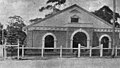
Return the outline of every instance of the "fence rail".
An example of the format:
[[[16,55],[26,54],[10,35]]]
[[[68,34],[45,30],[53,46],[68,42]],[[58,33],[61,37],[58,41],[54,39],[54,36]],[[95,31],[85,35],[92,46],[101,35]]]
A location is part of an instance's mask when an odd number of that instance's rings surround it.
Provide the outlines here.
[[[4,48],[4,56],[5,60],[7,57],[7,53],[6,48],[9,47],[14,46],[12,47],[17,47],[17,58],[19,59],[21,56],[22,58],[25,57],[25,50],[40,50],[40,53],[41,57],[44,57],[45,54],[50,54],[44,51],[47,50],[45,51],[50,50],[54,50],[50,53],[55,52],[53,53],[54,55],[57,54],[61,59],[66,53],[66,55],[71,54],[77,57],[81,57],[83,53],[84,54],[87,54],[87,56],[91,57],[96,54],[100,57],[103,57],[105,52],[105,55],[107,53],[111,54],[112,48],[103,48],[103,45],[96,47],[91,47],[91,46],[88,48],[84,47],[79,44],[78,47],[79,48],[65,48],[61,46],[58,48],[49,48],[35,47],[24,47],[24,45],[21,47],[19,47],[19,43],[18,45],[13,46],[15,45],[4,45],[3,50]],[[118,51],[120,54],[120,48],[116,47],[115,50],[115,56],[118,56]],[[22,53],[20,56],[20,49]]]

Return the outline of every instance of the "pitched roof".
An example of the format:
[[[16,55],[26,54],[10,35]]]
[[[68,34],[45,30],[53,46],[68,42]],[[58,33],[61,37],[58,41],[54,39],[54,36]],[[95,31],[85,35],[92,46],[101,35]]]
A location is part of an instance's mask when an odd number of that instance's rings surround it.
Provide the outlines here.
[[[47,19],[48,19],[57,15],[70,9],[74,7],[77,7],[90,15],[94,17],[108,25],[112,27],[113,26],[106,21],[102,19],[90,12],[82,8],[76,4],[75,4],[71,6],[60,11],[59,11],[56,13],[52,15],[46,17],[41,20],[31,24],[25,27],[24,29],[28,28],[34,25],[35,24],[39,23],[46,20]]]

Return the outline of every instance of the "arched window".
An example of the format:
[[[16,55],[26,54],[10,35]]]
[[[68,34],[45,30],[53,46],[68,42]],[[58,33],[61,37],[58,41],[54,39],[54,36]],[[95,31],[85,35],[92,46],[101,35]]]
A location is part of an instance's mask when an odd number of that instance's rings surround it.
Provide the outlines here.
[[[102,43],[103,44],[103,48],[111,48],[111,41],[112,41],[110,36],[106,34],[102,35],[101,35],[99,39],[99,47]]]
[[[103,44],[103,48],[109,48],[109,38],[107,37],[103,37],[101,40],[101,44]]]
[[[52,33],[47,33],[43,36],[42,41],[42,47],[45,48],[50,48],[48,47],[52,48],[50,47],[55,48],[56,48],[56,40],[57,40],[55,35]]]
[[[42,47],[45,48],[56,48],[56,36],[52,33],[47,33],[43,36],[42,41]],[[45,49],[45,52],[49,52],[54,50],[53,49]]]
[[[50,47],[54,48],[54,37],[51,35],[47,35],[45,38],[45,48],[50,48]]]

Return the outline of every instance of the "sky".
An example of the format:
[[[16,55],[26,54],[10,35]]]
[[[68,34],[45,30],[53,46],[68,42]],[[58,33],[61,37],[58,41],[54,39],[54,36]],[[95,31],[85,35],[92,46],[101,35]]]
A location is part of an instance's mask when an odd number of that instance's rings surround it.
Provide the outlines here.
[[[46,5],[46,1],[48,0],[0,0],[0,22],[5,25],[7,25],[8,21],[9,21],[8,17],[11,16],[17,15],[21,16],[24,20],[26,24],[29,24],[29,20],[32,19],[43,17],[44,17],[45,14],[49,12],[48,11],[40,12],[39,13],[39,8]],[[105,5],[109,6],[112,10],[112,0],[67,0],[66,5],[62,6],[61,10],[62,9],[74,4],[77,4],[83,8],[89,11],[93,11],[97,10],[104,5]],[[117,2],[116,1],[117,5],[116,3],[117,8],[117,12],[120,13],[120,0],[116,0]]]

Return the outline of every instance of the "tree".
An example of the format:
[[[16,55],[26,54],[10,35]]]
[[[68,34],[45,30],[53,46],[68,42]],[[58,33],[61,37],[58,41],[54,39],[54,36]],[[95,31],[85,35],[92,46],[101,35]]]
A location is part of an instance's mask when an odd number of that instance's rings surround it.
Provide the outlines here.
[[[5,29],[3,29],[3,26],[0,22],[0,45],[4,44],[5,39],[4,38],[6,37],[7,33]]]
[[[66,0],[49,0],[46,2],[47,6],[44,6],[39,9],[40,12],[43,12],[45,10],[53,10],[53,12],[49,14],[45,16],[51,15],[50,14],[54,14],[52,13],[55,12],[57,12],[61,10],[56,6],[61,6],[61,5],[66,3]],[[54,5],[49,5],[51,3]]]
[[[98,10],[97,9],[94,13],[93,11],[92,13],[106,21],[111,24],[112,24],[111,20],[113,19],[113,12],[109,7],[105,5],[106,6],[104,6]],[[120,27],[120,25],[117,21],[118,17],[119,19],[120,17],[119,13],[115,13],[115,18],[116,20],[115,27]]]
[[[7,27],[7,33],[8,31],[7,38],[7,42],[10,44],[17,44],[17,39],[21,40],[20,41],[21,46],[23,43],[24,45],[24,41],[26,37],[26,33],[21,29],[25,26],[26,26],[24,23],[23,19],[21,18],[23,17],[18,16],[14,15],[16,16],[10,16],[9,19],[10,19],[9,24]]]

